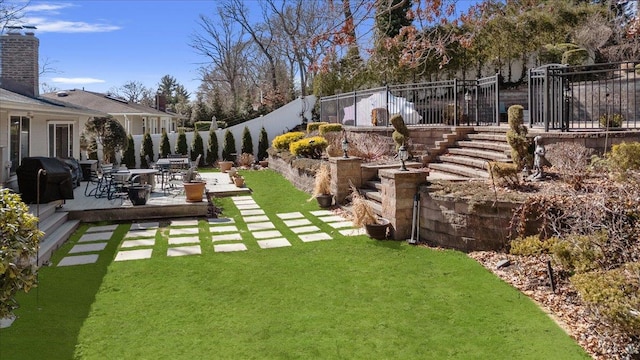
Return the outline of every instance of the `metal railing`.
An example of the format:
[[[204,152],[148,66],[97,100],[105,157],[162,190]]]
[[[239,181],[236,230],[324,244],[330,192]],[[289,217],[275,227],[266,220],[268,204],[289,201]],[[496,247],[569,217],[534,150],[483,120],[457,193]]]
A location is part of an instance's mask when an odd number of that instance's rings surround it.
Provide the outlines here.
[[[613,122],[618,122],[617,127],[624,129],[640,129],[640,112],[638,108],[640,101],[640,76],[634,68],[634,62],[621,62],[583,66],[569,66],[554,64],[529,70],[529,106],[531,127],[543,127],[547,131],[552,130],[571,131],[605,129],[608,122],[610,129]]]
[[[499,75],[476,80],[447,80],[434,82],[394,85],[323,97],[320,100],[320,121],[357,126],[390,126],[390,118],[396,114],[401,114],[406,125],[477,125],[498,124],[500,120],[499,95]]]

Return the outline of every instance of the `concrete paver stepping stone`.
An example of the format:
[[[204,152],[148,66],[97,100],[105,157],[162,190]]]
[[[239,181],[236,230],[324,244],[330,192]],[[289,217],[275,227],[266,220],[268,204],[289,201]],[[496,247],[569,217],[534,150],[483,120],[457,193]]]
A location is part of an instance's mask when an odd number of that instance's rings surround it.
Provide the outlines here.
[[[345,221],[347,220],[343,217],[338,215],[333,215],[331,216],[327,216],[319,217],[320,220],[327,223],[334,222],[340,222]]]
[[[200,243],[200,239],[197,237],[170,237],[168,240],[168,244],[171,245],[192,244],[196,243]]]
[[[235,232],[238,232],[238,228],[234,225],[231,225],[227,226],[210,226],[209,230],[213,233]]]
[[[287,239],[283,238],[277,238],[279,239],[275,239],[261,240],[257,241],[260,248],[265,249],[273,248],[286,247],[291,246],[290,242]]]
[[[259,215],[257,216],[251,216],[245,217],[243,218],[246,224],[247,223],[258,222],[262,222],[269,221],[269,218],[265,215]]]
[[[92,232],[104,232],[111,231],[111,232],[117,229],[118,225],[116,224],[110,224],[112,225],[93,226],[89,227],[86,231],[87,233]]]
[[[119,251],[115,257],[114,261],[119,261],[136,260],[147,259],[151,258],[152,253],[153,249],[138,249],[140,250],[135,250]]]
[[[199,233],[199,228],[195,227],[191,228],[170,228],[169,235],[172,236],[196,235]]]
[[[302,218],[305,216],[300,212],[291,212],[289,213],[281,213],[277,214],[278,217],[284,220],[291,219]]]
[[[171,226],[197,226],[198,224],[198,219],[179,219],[175,220],[171,220]]]
[[[328,223],[328,225],[336,229],[345,228],[349,228],[353,227],[353,222],[351,221],[342,221],[338,222],[332,222]]]
[[[243,216],[260,215],[265,215],[265,214],[264,210],[260,209],[249,209],[247,210],[240,210],[240,214]]]
[[[311,211],[310,213],[313,215],[318,217],[323,216],[333,215],[335,214],[331,211],[329,210],[319,210],[315,211]]]
[[[257,204],[254,199],[250,198],[246,198],[248,199],[233,200],[234,204],[238,205],[243,204]]]
[[[208,221],[210,225],[219,224],[230,224],[235,222],[233,218],[209,218]]]
[[[262,230],[275,229],[275,225],[273,223],[269,222],[260,222],[258,223],[251,223],[247,224],[247,227],[249,231],[257,231]]]
[[[91,264],[97,262],[99,254],[90,254],[87,255],[68,256],[64,258],[58,263],[57,267],[64,266],[71,266],[76,265]]]
[[[293,220],[285,220],[284,222],[286,226],[291,227],[307,225],[311,225],[311,222],[307,219],[295,219]]]
[[[217,252],[229,252],[242,251],[246,251],[247,249],[246,245],[245,245],[241,243],[238,243],[234,244],[222,244],[214,245],[214,251]]]
[[[240,210],[256,209],[260,209],[260,206],[257,204],[236,204],[236,207]]]
[[[70,253],[77,253],[90,252],[103,251],[107,244],[106,242],[101,242],[101,243],[79,244],[75,245],[69,252]]]
[[[354,228],[356,229],[351,229],[339,230],[339,233],[344,236],[355,236],[364,235],[366,234],[366,230],[363,228]]]
[[[151,247],[155,245],[155,238],[151,238],[147,239],[139,239],[123,241],[123,242],[120,247],[123,248],[139,247],[143,246],[147,247]]]
[[[105,241],[110,240],[110,239],[113,234],[113,232],[109,231],[107,232],[101,232],[87,233],[82,235],[78,241],[79,242]]]
[[[167,256],[173,257],[178,256],[194,255],[198,255],[201,254],[201,249],[199,245],[198,245],[193,246],[171,247],[167,249]]]
[[[213,242],[220,241],[238,241],[242,240],[241,234],[237,233],[233,233],[229,234],[217,234],[212,236],[212,240]]]
[[[252,197],[248,195],[243,195],[245,196],[233,196],[231,197],[232,201],[245,200],[249,199],[253,199]]]
[[[294,227],[290,230],[297,234],[313,232],[319,231],[322,230],[318,227],[314,225],[310,225],[312,226]]]
[[[265,231],[253,232],[252,235],[257,239],[263,239],[280,237],[283,235],[277,230],[272,230],[270,231]]]
[[[325,233],[313,233],[309,234],[305,234],[299,235],[300,239],[304,242],[309,242],[325,240],[332,240],[331,236]]]
[[[132,223],[130,229],[131,230],[140,230],[153,229],[157,229],[159,226],[159,222],[146,222],[144,223]]]
[[[157,232],[157,229],[147,229],[145,230],[133,230],[128,231],[125,237],[125,238],[150,237],[155,237]]]

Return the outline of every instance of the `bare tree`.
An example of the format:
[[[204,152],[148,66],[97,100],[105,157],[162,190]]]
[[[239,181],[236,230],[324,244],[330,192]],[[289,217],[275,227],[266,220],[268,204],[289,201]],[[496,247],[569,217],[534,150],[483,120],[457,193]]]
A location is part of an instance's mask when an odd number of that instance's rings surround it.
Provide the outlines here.
[[[11,26],[21,26],[20,21],[23,17],[24,13],[24,9],[31,3],[29,1],[25,2],[2,0],[0,0],[0,34],[5,32],[6,29]]]
[[[227,86],[232,98],[232,109],[238,109],[240,93],[239,85],[244,76],[245,70],[245,66],[248,60],[247,51],[249,47],[249,43],[244,39],[244,31],[234,29],[229,18],[219,8],[216,20],[201,14],[199,23],[203,32],[194,34],[192,38],[191,45],[194,49],[211,60],[211,65],[202,69],[203,82],[223,83]]]

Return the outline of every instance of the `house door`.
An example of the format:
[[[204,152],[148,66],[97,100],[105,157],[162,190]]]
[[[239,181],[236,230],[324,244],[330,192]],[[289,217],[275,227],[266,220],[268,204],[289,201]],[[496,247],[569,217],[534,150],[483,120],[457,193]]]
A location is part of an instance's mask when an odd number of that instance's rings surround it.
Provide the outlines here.
[[[10,171],[11,176],[16,174],[16,170],[20,164],[22,158],[30,156],[29,150],[30,148],[30,118],[26,116],[10,116],[10,142],[9,146],[11,166]]]
[[[49,123],[49,157],[60,157],[65,158],[73,156],[73,123]]]

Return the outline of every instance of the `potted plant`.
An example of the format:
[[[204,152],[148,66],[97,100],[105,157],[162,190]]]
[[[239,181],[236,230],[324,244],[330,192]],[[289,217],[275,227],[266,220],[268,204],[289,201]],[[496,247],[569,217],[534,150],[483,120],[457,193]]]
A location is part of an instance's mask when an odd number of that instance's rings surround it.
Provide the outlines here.
[[[150,197],[151,191],[151,185],[147,184],[135,184],[129,186],[127,190],[128,192],[129,199],[133,205],[145,205],[148,201]]]
[[[185,192],[186,200],[188,202],[199,202],[203,201],[203,196],[205,189],[206,182],[198,179],[197,174],[195,167],[191,167],[184,175],[183,180],[183,184]]]
[[[351,184],[351,216],[354,226],[359,228],[364,227],[366,232],[371,238],[378,239],[386,239],[389,222],[388,220],[377,216],[369,202],[363,195],[359,193],[355,186]]]
[[[311,199],[315,198],[321,208],[327,208],[331,206],[333,202],[333,196],[331,193],[331,176],[329,167],[325,165],[321,165],[315,175],[314,187],[313,192]]]
[[[243,175],[242,177],[239,173],[236,173],[233,177],[233,183],[238,187],[243,187],[245,183],[244,179]]]

